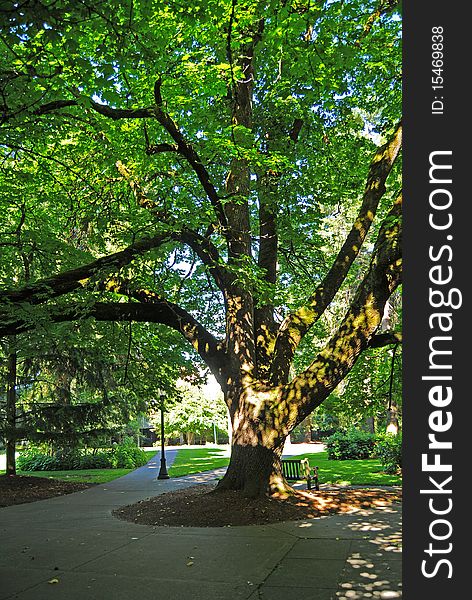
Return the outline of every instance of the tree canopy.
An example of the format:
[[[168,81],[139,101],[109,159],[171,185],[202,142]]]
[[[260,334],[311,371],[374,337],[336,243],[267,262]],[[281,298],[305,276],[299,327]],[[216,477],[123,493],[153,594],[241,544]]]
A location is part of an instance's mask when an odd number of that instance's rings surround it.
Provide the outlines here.
[[[395,1],[222,0],[202,2],[42,0],[21,3],[2,10],[2,37],[0,209],[4,215],[1,232],[0,335],[18,337],[43,323],[99,321],[159,323],[178,332],[216,377],[223,390],[233,425],[233,455],[225,484],[257,494],[281,474],[277,463],[286,435],[332,392],[366,348],[399,341],[398,332],[378,332],[386,302],[401,282],[401,190],[398,160],[401,144],[401,12]],[[261,476],[251,475],[250,463],[259,463]]]

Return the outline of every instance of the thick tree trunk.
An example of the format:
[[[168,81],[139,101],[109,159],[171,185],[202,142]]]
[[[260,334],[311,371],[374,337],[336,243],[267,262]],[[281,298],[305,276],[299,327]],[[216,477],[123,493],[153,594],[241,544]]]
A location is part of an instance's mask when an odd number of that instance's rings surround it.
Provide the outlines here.
[[[262,443],[255,445],[237,443],[232,445],[230,464],[225,475],[218,485],[217,491],[226,490],[237,490],[242,492],[245,497],[256,497],[276,493],[288,493],[292,490],[283,477],[281,471],[281,461],[282,447],[277,449],[265,447]]]
[[[17,356],[16,351],[11,351],[8,357],[7,390],[6,405],[6,418],[7,426],[6,449],[6,475],[11,476],[16,475],[16,459],[15,455],[16,447],[16,438],[15,434],[16,424],[16,390],[17,368]]]
[[[217,491],[226,490],[238,490],[248,497],[254,497],[277,493],[289,493],[293,491],[282,476],[281,465],[281,457],[288,430],[283,418],[278,418],[271,406],[271,400],[265,396],[253,394],[250,398],[241,396],[232,406],[238,405],[237,410],[230,409],[232,426],[231,447],[231,458],[226,474],[218,484]]]

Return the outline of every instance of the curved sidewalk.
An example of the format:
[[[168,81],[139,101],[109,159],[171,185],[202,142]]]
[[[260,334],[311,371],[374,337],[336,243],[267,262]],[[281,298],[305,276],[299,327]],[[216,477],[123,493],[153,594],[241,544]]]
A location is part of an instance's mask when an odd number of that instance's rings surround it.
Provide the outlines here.
[[[214,480],[224,469],[175,479],[156,480],[160,463],[158,453],[147,465],[117,480],[76,493],[47,500],[0,509],[0,599],[40,600],[281,600],[290,597],[321,600],[354,600],[367,598],[392,599],[401,597],[401,507],[393,506],[349,514],[262,526],[209,528],[155,527],[131,524],[114,518],[110,513],[116,508],[164,492]],[[167,451],[166,456],[169,466],[176,451]]]

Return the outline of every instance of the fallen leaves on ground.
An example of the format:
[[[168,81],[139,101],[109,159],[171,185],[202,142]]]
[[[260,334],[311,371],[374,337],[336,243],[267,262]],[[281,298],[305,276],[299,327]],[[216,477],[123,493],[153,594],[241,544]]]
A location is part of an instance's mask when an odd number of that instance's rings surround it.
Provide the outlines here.
[[[95,484],[70,482],[44,477],[39,477],[18,475],[12,476],[0,475],[0,507],[26,503],[58,496],[84,490]]]
[[[164,494],[115,510],[113,514],[118,518],[140,524],[159,526],[179,526],[216,527],[250,525],[259,525],[277,522],[299,520],[318,517],[330,514],[343,513],[364,509],[383,507],[401,500],[401,491],[375,488],[344,488],[324,490],[313,492],[296,491],[294,495],[281,499],[264,497],[253,499],[245,498],[237,491],[226,491],[213,494],[214,485],[200,484],[195,486]]]

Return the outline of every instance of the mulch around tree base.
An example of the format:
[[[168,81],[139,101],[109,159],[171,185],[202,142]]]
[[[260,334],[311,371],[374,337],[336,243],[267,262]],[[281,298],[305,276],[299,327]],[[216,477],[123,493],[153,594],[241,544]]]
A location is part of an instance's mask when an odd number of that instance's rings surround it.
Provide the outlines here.
[[[362,509],[385,506],[401,500],[401,491],[384,490],[376,488],[345,488],[315,492],[302,492],[296,491],[294,495],[286,499],[265,498],[249,499],[234,491],[211,493],[215,486],[208,484],[200,484],[188,488],[163,494],[134,504],[116,509],[113,513],[115,517],[138,524],[162,526],[222,527],[227,526],[260,525],[284,521],[293,521]]]
[[[95,484],[69,482],[39,477],[25,476],[16,475],[12,476],[0,475],[0,507],[33,502],[84,490]]]

